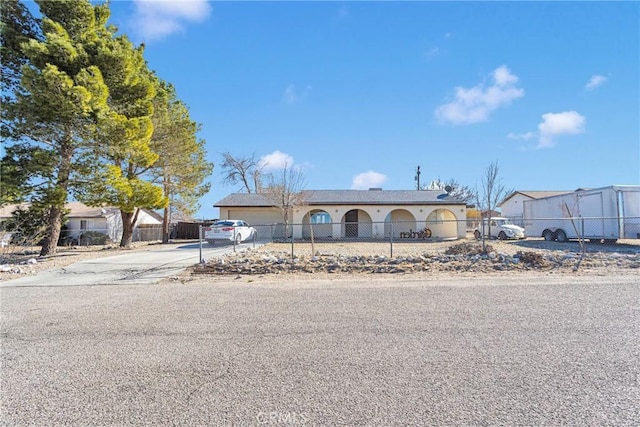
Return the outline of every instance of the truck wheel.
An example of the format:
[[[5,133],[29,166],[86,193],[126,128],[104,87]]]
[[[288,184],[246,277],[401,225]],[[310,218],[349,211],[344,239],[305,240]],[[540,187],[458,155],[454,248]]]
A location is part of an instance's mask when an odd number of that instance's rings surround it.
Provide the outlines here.
[[[477,230],[475,230],[474,232],[474,236],[478,241],[481,237],[481,233]]]
[[[551,241],[555,240],[555,238],[554,233],[550,230],[547,229],[543,231],[542,236],[543,237],[545,241]]]
[[[561,229],[560,229],[556,231],[556,238],[558,242],[567,242],[568,240],[566,233]]]
[[[507,236],[505,232],[503,231],[501,231],[498,236],[499,240],[506,240],[507,238]]]

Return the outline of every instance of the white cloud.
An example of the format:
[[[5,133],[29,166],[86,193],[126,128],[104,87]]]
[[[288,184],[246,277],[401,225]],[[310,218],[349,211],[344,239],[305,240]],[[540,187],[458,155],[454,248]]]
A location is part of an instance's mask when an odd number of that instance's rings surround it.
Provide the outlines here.
[[[524,89],[516,87],[519,78],[511,72],[504,64],[492,72],[492,83],[489,87],[482,83],[468,89],[461,87],[455,87],[455,100],[449,103],[441,105],[435,110],[435,114],[439,121],[459,125],[470,124],[487,121],[491,113],[498,108],[509,105],[514,100],[524,96]]]
[[[274,170],[280,170],[285,168],[285,166],[289,168],[293,166],[294,162],[294,158],[291,156],[278,150],[261,157],[260,163],[263,167],[265,171]]]
[[[351,189],[358,190],[363,190],[371,188],[380,187],[388,180],[387,176],[383,174],[377,172],[371,171],[366,172],[356,175],[353,179]]]
[[[285,90],[283,96],[283,101],[287,104],[295,104],[302,101],[308,96],[312,89],[312,86],[307,86],[301,91],[297,89],[295,85],[289,84]]]
[[[539,135],[539,139],[538,148],[548,148],[555,146],[554,137],[561,135],[579,134],[585,132],[586,118],[575,111],[567,111],[559,113],[547,113],[542,115],[543,121],[538,125]]]
[[[536,134],[533,132],[527,132],[525,133],[519,133],[521,134],[515,133],[510,133],[506,136],[510,139],[524,140],[527,141],[532,139],[536,137]]]
[[[174,33],[184,31],[185,24],[192,22],[202,22],[207,18],[211,11],[211,7],[207,0],[134,0],[135,8],[135,12],[132,21],[134,26],[134,30],[146,41],[160,39]]]
[[[586,90],[592,90],[602,85],[608,80],[607,77],[600,75],[593,75],[588,82],[585,87]]]

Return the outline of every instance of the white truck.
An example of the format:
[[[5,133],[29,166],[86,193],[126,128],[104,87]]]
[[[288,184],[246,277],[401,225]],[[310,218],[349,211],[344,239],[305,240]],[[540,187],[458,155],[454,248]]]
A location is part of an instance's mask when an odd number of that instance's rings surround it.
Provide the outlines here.
[[[615,243],[619,239],[633,239],[640,238],[640,185],[616,185],[607,187],[585,190],[580,190],[570,193],[531,200],[525,200],[523,204],[523,220],[528,237],[542,237],[548,241],[566,242],[570,239],[587,239],[593,242]]]

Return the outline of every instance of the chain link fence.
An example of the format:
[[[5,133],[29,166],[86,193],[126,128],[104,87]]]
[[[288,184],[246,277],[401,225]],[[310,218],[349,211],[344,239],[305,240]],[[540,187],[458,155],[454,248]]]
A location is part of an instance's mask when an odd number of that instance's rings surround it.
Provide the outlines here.
[[[20,224],[0,222],[0,253],[12,253],[28,251],[34,251],[36,247],[40,246],[42,241],[45,236],[46,229],[44,226],[36,227],[21,226]],[[58,242],[58,246],[86,246],[118,244],[122,235],[115,236],[115,242],[112,238],[113,232],[105,228],[91,228],[76,230],[70,230],[63,227]],[[133,242],[162,241],[162,229],[161,225],[146,225],[134,229],[132,238]]]
[[[590,245],[585,250],[603,250],[604,245],[613,250],[630,246],[632,250],[640,250],[640,217],[626,217],[602,218],[550,218],[519,221],[520,226],[507,218],[461,221],[445,220],[434,222],[405,221],[383,222],[292,224],[277,223],[251,226],[255,229],[255,234],[243,243],[255,246],[268,243],[273,250],[290,253],[293,258],[298,254],[311,255],[321,253],[396,256],[435,252],[459,243],[467,243],[479,247],[483,250],[493,250],[499,252],[511,252],[538,248],[582,251],[581,244],[586,242]]]

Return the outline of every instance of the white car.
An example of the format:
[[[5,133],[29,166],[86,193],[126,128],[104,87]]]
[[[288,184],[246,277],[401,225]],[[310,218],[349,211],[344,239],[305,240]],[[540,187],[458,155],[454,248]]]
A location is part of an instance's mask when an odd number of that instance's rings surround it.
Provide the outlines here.
[[[525,230],[524,228],[512,223],[508,218],[495,217],[490,219],[490,233],[492,238],[497,238],[501,240],[512,239],[522,239],[526,238]],[[474,230],[474,237],[479,240],[482,236],[482,224]],[[486,236],[489,232],[489,225],[485,219],[484,221],[484,232]]]
[[[222,220],[211,226],[203,228],[204,239],[212,246],[217,241],[230,241],[238,244],[252,238],[256,234],[256,230],[243,220]]]

